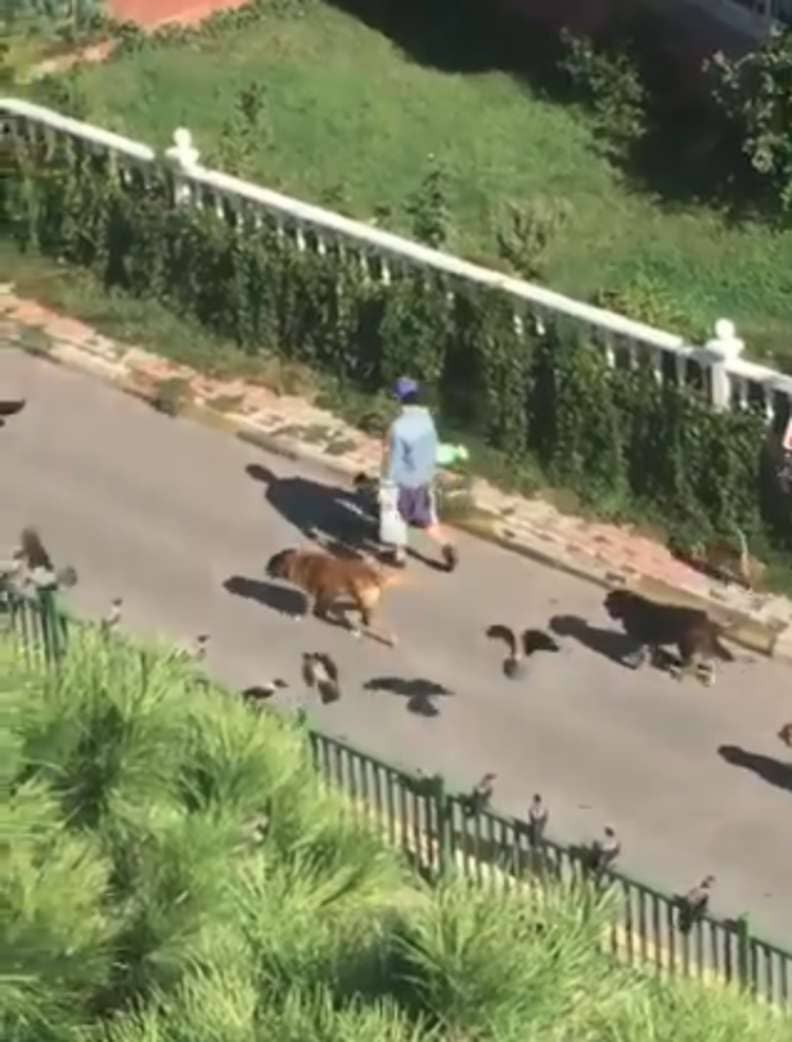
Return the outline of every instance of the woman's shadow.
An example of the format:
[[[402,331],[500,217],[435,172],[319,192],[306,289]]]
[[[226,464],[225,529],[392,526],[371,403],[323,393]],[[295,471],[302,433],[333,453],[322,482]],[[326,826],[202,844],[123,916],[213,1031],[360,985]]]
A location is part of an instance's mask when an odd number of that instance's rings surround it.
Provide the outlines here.
[[[258,464],[251,464],[246,467],[247,474],[264,486],[266,500],[274,510],[298,530],[304,538],[318,543],[340,556],[362,556],[362,551],[377,552],[377,521],[365,508],[359,496],[352,490],[324,484],[299,476],[285,478],[278,476],[268,468]]]

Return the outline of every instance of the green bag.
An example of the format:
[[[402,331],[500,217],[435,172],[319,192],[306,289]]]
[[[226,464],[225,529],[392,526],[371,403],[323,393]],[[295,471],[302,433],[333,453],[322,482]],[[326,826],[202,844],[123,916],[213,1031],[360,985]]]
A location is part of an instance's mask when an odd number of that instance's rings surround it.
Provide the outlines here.
[[[447,443],[442,443],[438,445],[437,456],[437,464],[443,467],[452,466],[459,462],[467,461],[469,458],[469,453],[467,449],[464,445],[454,445]]]

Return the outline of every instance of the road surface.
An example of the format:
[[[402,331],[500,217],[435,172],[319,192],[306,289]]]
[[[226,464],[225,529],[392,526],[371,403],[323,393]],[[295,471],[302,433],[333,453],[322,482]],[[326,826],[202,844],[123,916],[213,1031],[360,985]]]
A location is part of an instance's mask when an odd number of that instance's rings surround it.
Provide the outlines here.
[[[755,930],[792,949],[791,800],[792,758],[774,735],[792,714],[789,667],[747,656],[722,669],[715,688],[677,683],[649,666],[636,675],[612,659],[619,642],[602,608],[602,590],[473,539],[459,538],[463,565],[451,576],[412,562],[399,585],[386,591],[385,616],[402,640],[397,650],[361,640],[311,618],[298,624],[285,611],[302,603],[294,593],[266,584],[263,565],[273,551],[301,541],[293,520],[332,510],[332,476],[267,454],[187,421],[174,420],[92,379],[9,349],[0,351],[3,397],[27,396],[30,406],[0,431],[3,500],[0,515],[0,547],[11,547],[23,522],[39,524],[59,563],[74,563],[82,581],[70,596],[77,610],[93,616],[105,612],[113,595],[125,596],[125,623],[137,632],[186,639],[206,630],[213,635],[208,667],[230,685],[249,686],[282,676],[296,683],[302,650],[330,650],[341,664],[347,695],[340,703],[313,710],[318,726],[401,766],[442,770],[452,786],[468,787],[490,768],[498,773],[495,806],[507,814],[523,814],[533,792],[541,790],[551,810],[550,833],[571,842],[592,838],[609,822],[622,837],[624,869],[667,890],[687,889],[710,871],[719,878],[712,907],[723,915],[749,911]],[[542,627],[556,614],[577,616],[581,637],[563,637],[561,654],[536,655],[524,683],[509,682],[499,674],[499,652],[482,635],[492,621]],[[454,692],[436,699],[437,717],[415,715],[402,694],[363,690],[364,683],[378,677],[430,681]],[[718,751],[723,745],[737,747],[730,764]],[[261,480],[264,467],[281,479],[268,485]],[[286,691],[284,701],[305,695]]]

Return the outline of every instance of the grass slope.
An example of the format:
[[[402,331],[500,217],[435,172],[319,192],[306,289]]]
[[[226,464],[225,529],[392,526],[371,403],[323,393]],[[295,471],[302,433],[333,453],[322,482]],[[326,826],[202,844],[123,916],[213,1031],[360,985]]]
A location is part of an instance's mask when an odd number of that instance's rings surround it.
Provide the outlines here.
[[[189,126],[205,159],[224,156],[218,145],[239,93],[255,82],[265,89],[265,109],[246,155],[224,162],[259,182],[368,220],[374,215],[398,231],[410,232],[407,204],[426,173],[431,153],[448,169],[452,232],[449,249],[488,264],[497,260],[497,232],[508,225],[508,206],[532,207],[538,198],[564,200],[571,209],[570,223],[550,245],[544,263],[544,280],[555,288],[586,299],[600,290],[621,290],[636,283],[648,284],[670,302],[670,323],[701,336],[721,314],[735,319],[754,354],[792,357],[785,333],[792,284],[792,232],[776,232],[750,220],[735,224],[703,205],[678,205],[636,188],[600,154],[590,120],[575,108],[555,102],[529,84],[482,61],[478,68],[466,59],[421,63],[387,36],[330,3],[315,0],[303,17],[263,14],[255,26],[148,48],[78,72],[74,85],[89,120],[158,145],[167,145],[176,126]]]

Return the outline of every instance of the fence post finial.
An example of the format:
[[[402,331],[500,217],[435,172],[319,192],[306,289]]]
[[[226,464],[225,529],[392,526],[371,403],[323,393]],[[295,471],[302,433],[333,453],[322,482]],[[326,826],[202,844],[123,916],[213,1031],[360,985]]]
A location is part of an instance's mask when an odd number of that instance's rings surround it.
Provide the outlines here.
[[[191,132],[183,127],[179,127],[173,133],[174,144],[167,149],[165,154],[168,159],[176,163],[186,172],[198,164],[199,156],[198,150],[194,147]]]
[[[728,364],[738,359],[744,349],[744,341],[737,336],[734,322],[721,317],[715,324],[714,331],[715,335],[704,345],[712,357],[711,372],[711,387],[712,405],[718,411],[729,408],[731,403],[731,382],[728,371]]]

